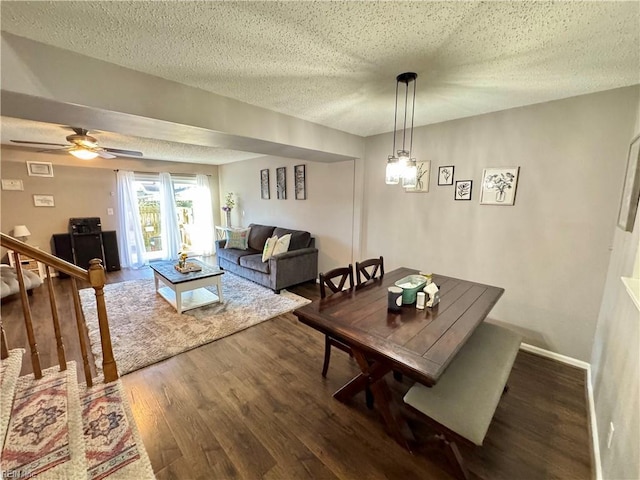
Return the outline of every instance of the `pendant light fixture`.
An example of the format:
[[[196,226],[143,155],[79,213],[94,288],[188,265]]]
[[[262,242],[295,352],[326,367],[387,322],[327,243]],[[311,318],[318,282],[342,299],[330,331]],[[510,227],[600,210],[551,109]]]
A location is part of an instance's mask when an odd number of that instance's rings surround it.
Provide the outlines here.
[[[403,187],[410,188],[415,188],[417,181],[417,168],[415,158],[412,158],[412,147],[417,73],[412,72],[406,72],[397,76],[394,121],[393,150],[387,161],[385,180],[387,184],[399,184],[401,178]],[[399,87],[401,83],[405,86],[405,94],[403,115],[402,136],[402,148],[396,152],[396,139],[399,132],[397,128]],[[409,102],[409,83],[413,82],[413,87],[411,107],[411,124],[410,128],[408,150],[406,141],[407,133],[407,121]]]

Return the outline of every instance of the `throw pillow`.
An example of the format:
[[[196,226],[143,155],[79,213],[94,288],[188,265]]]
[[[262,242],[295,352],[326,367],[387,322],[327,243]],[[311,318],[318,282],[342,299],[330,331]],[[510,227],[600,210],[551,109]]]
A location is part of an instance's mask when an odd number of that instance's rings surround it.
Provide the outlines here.
[[[273,254],[274,249],[276,245],[278,238],[275,234],[273,237],[267,238],[263,250],[262,258],[262,262],[266,262]]]
[[[291,239],[291,234],[287,234],[277,239],[272,255],[276,255],[282,253],[287,252],[289,248],[289,246]]]
[[[226,230],[226,242],[225,249],[236,248],[236,249],[247,250],[248,248],[248,240],[249,236],[250,228],[242,229]]]

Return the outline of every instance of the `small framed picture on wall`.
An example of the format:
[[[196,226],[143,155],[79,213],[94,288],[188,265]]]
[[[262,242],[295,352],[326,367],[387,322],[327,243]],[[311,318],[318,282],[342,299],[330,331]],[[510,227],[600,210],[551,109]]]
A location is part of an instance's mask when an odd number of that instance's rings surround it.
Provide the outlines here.
[[[48,162],[38,162],[26,161],[29,176],[52,177],[54,176],[52,163]]]
[[[440,166],[438,170],[438,185],[441,186],[449,185],[453,185],[454,177],[454,166]]]
[[[454,200],[471,200],[472,186],[472,181],[470,180],[455,181],[455,189]]]

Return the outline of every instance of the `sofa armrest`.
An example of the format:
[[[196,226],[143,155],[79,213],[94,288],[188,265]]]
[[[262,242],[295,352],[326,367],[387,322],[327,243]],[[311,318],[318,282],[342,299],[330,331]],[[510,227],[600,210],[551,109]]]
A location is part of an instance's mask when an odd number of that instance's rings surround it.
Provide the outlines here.
[[[281,289],[307,281],[314,280],[318,274],[317,270],[318,260],[318,249],[314,248],[304,248],[286,252],[273,256],[269,259],[270,267],[270,287],[277,291]]]

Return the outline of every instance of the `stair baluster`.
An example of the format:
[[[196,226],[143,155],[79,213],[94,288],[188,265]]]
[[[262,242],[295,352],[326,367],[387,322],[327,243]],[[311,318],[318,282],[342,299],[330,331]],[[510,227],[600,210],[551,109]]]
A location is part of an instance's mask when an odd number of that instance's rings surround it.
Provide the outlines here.
[[[4,359],[8,358],[9,355],[7,342],[5,333],[1,319],[0,320],[0,359]]]
[[[32,365],[35,379],[39,379],[42,378],[42,370],[40,364],[39,354],[33,328],[31,312],[26,289],[25,286],[19,252],[14,251],[15,268],[17,275],[24,319],[27,333],[27,337],[30,349]]]
[[[50,304],[54,329],[56,341],[58,360],[60,366],[60,370],[63,371],[67,369],[65,350],[60,326],[54,289],[49,266],[45,265],[45,268],[47,276],[47,281],[50,300]]]
[[[83,361],[83,366],[87,387],[92,387],[93,385],[91,372],[88,357],[86,341],[87,331],[82,311],[78,288],[76,279],[72,277],[71,279],[72,287],[72,291],[74,302],[74,306],[76,317],[76,321],[80,346],[81,353]]]

